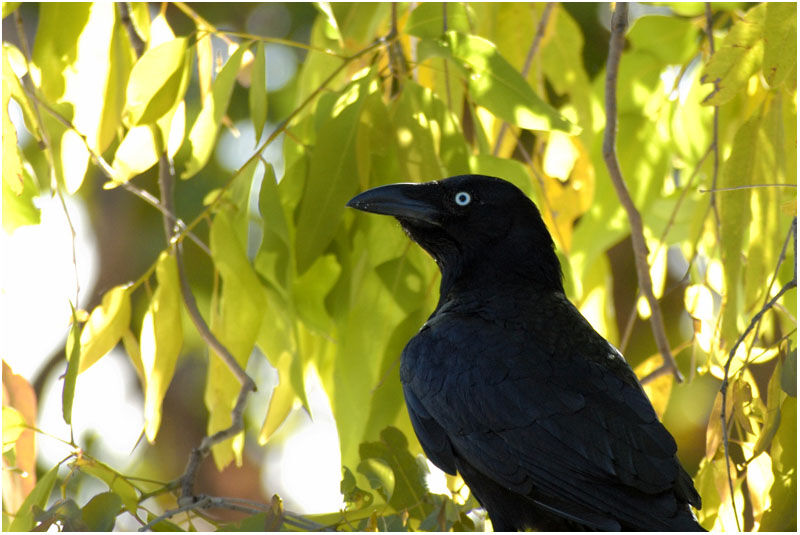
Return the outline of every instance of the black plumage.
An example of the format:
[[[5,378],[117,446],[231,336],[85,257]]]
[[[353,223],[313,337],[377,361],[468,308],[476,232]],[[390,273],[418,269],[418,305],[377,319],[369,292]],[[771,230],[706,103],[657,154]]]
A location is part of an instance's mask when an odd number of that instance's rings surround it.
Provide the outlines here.
[[[637,530],[678,531],[701,530],[689,506],[702,506],[691,479],[677,460],[675,440],[661,424],[630,366],[613,346],[597,333],[564,294],[561,271],[551,238],[534,203],[508,181],[480,175],[465,175],[423,184],[394,184],[371,189],[353,198],[347,205],[362,210],[396,217],[407,234],[433,257],[442,271],[439,303],[431,316],[403,350],[400,374],[411,422],[426,454],[441,469],[452,474],[458,471],[488,513],[495,530]]]

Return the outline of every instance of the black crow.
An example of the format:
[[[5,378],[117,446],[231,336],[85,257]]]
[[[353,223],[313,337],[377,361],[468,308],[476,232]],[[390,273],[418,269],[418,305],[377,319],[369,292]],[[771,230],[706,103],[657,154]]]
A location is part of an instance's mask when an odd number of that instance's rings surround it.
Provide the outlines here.
[[[392,184],[365,191],[347,202],[352,208],[396,217],[407,234],[434,258],[442,273],[439,301],[435,311],[403,350],[400,373],[406,404],[419,441],[430,460],[448,474],[459,472],[488,514],[495,530],[624,530],[691,531],[702,530],[689,506],[702,507],[691,478],[677,460],[675,440],[659,421],[636,376],[619,351],[597,333],[565,295],[554,243],[535,205],[517,187],[501,179],[479,175],[464,175],[420,184]]]

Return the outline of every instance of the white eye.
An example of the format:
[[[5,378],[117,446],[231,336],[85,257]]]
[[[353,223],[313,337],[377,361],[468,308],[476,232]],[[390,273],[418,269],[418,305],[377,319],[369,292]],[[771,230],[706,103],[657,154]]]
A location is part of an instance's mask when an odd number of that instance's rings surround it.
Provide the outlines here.
[[[460,206],[464,206],[468,205],[471,201],[471,197],[469,193],[465,191],[461,191],[456,194],[454,198],[456,204]]]

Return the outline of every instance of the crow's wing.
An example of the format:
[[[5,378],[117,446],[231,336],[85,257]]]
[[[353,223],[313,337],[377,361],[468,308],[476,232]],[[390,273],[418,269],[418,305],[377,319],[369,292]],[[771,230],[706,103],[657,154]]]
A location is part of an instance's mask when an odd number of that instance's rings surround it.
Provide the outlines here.
[[[530,334],[476,318],[463,316],[457,320],[438,322],[435,331],[424,329],[406,346],[402,375],[408,408],[418,437],[430,459],[447,472],[455,472],[455,455],[461,458],[508,489],[524,495],[536,494],[538,500],[558,511],[558,502],[574,505],[568,516],[584,508],[588,517],[600,513],[641,529],[675,529],[674,521],[679,509],[686,508],[673,491],[683,471],[676,458],[676,443],[660,422],[640,386],[623,381],[599,361],[579,354],[549,354],[555,347],[538,347],[528,339]],[[609,345],[609,359],[622,358]],[[542,495],[554,498],[550,505]]]

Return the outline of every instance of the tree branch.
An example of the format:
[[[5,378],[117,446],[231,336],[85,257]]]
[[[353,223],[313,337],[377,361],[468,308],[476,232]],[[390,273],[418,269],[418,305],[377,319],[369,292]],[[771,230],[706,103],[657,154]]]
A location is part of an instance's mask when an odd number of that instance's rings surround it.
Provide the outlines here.
[[[196,501],[193,490],[195,477],[201,461],[209,454],[211,447],[237,434],[244,429],[244,411],[248,394],[256,389],[255,383],[238,363],[235,358],[210,330],[199,310],[189,284],[183,259],[182,244],[175,238],[177,229],[173,226],[171,217],[166,214],[174,213],[174,168],[166,153],[162,152],[159,161],[159,183],[161,194],[161,203],[166,211],[163,221],[166,240],[176,259],[182,296],[188,313],[200,336],[215,353],[219,356],[241,384],[241,388],[231,415],[232,421],[231,426],[204,438],[199,446],[193,449],[183,475],[180,477],[181,491],[180,505],[185,505],[188,501],[192,503]],[[158,129],[154,127],[154,135],[159,136]]]
[[[654,296],[647,258],[647,248],[643,234],[643,226],[641,216],[634,204],[623,179],[616,152],[617,109],[616,90],[619,64],[624,43],[624,33],[627,25],[628,5],[622,2],[618,2],[612,16],[610,45],[609,50],[605,86],[605,102],[606,124],[603,141],[603,156],[619,200],[626,211],[631,230],[631,236],[639,285],[651,309],[650,323],[658,349],[662,356],[665,364],[669,366],[678,381],[683,380],[671,352],[664,328],[663,319],[658,301]]]
[[[551,14],[552,10],[555,6],[555,2],[548,2],[545,6],[540,20],[538,24],[536,33],[527,54],[521,73],[522,77],[526,78],[534,57],[537,52]],[[494,148],[492,152],[493,156],[497,156],[501,147],[503,139],[508,128],[508,122],[503,122],[496,141]]]

